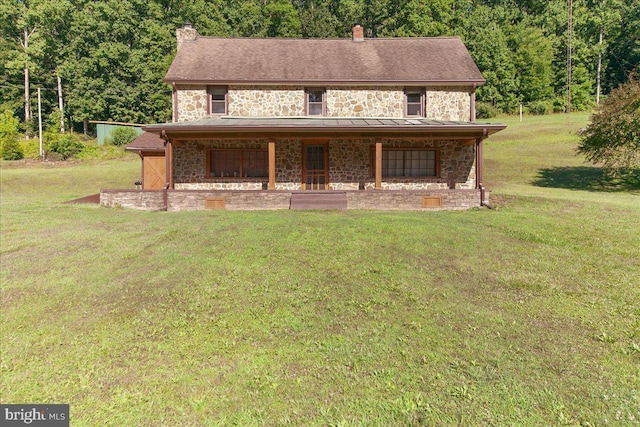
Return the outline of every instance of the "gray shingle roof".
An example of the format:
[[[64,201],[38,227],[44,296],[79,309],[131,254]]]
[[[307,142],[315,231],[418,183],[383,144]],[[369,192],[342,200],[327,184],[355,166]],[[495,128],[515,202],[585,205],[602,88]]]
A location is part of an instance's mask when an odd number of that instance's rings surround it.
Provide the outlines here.
[[[441,84],[483,84],[485,81],[462,41],[456,37],[420,38],[392,38],[366,39],[362,42],[355,42],[350,39],[229,38],[200,37],[193,41],[184,41],[165,77],[166,82],[260,83],[345,84],[369,83],[410,85]]]

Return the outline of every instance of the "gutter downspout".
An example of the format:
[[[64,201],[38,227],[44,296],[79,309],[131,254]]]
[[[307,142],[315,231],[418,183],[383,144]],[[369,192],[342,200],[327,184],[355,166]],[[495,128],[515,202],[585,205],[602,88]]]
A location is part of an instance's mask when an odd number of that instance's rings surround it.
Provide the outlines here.
[[[174,123],[179,121],[178,99],[178,94],[176,84],[175,82],[171,82],[172,90],[172,120]]]
[[[163,130],[160,135],[165,141],[164,145],[165,151],[165,164],[166,172],[165,170],[166,180],[165,185],[163,188],[163,210],[166,211],[168,210],[168,190],[170,186],[171,182],[171,167],[171,160],[170,156],[171,152],[171,142],[167,135],[166,136],[166,131]]]

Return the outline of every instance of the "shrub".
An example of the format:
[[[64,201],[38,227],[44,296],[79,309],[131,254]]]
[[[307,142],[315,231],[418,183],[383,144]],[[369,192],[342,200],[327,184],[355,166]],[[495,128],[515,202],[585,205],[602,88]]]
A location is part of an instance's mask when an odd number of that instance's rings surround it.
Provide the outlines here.
[[[19,160],[24,158],[24,154],[15,136],[9,136],[2,138],[0,146],[1,151],[2,159],[7,160]]]
[[[134,140],[138,135],[138,133],[135,128],[129,127],[118,127],[112,131],[112,144],[118,146],[122,146],[128,144]]]
[[[587,161],[597,164],[602,164],[607,171],[616,174],[633,173],[634,169],[640,169],[640,77],[633,72],[629,77],[629,81],[612,90],[610,94],[601,104],[597,111],[591,116],[591,122],[581,136],[581,141],[578,147],[578,152],[585,155]]]
[[[494,117],[498,115],[499,111],[496,107],[488,103],[482,102],[477,102],[475,106],[476,118],[482,119],[486,119]]]
[[[68,159],[73,156],[81,152],[84,148],[84,144],[76,139],[70,135],[64,135],[54,140],[49,145],[50,151],[57,154],[64,160]]]
[[[17,137],[19,123],[18,119],[14,117],[12,111],[4,111],[0,116],[0,145],[1,157],[6,160],[18,160],[23,158],[24,154],[18,142]]]
[[[32,159],[40,159],[39,141],[36,137],[28,140],[24,139],[20,140],[19,143],[22,150],[25,158]],[[43,149],[47,150],[46,149],[46,144],[43,143]]]
[[[544,115],[549,114],[553,111],[553,107],[551,101],[535,101],[528,104],[527,108],[529,113],[535,115]]]

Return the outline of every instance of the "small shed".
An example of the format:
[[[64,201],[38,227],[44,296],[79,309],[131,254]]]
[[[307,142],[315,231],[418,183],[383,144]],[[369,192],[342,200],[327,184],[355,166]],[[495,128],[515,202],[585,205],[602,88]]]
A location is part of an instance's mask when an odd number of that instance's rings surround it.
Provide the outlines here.
[[[142,185],[142,190],[153,190],[164,189],[166,182],[166,164],[164,140],[159,135],[148,132],[144,132],[124,148],[127,151],[138,153],[142,161],[141,169]]]
[[[113,131],[119,127],[130,127],[134,129],[139,135],[143,133],[142,127],[144,126],[143,124],[131,123],[127,123],[104,121],[89,121],[89,123],[96,125],[96,129],[97,143],[102,146],[107,141],[111,140]]]

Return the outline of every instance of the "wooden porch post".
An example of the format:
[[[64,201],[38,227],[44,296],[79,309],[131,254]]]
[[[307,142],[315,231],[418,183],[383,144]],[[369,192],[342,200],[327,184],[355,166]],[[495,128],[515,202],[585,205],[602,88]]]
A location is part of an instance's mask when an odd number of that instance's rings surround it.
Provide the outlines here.
[[[382,190],[382,143],[376,140],[375,146],[376,150],[375,157],[375,190]]]
[[[269,165],[268,170],[269,175],[268,190],[275,190],[276,186],[275,185],[276,180],[275,149],[275,141],[268,141],[268,159]]]
[[[483,183],[483,144],[484,136],[477,139],[476,146],[476,188],[480,189],[481,197],[480,203],[483,204],[485,200],[485,191]]]

